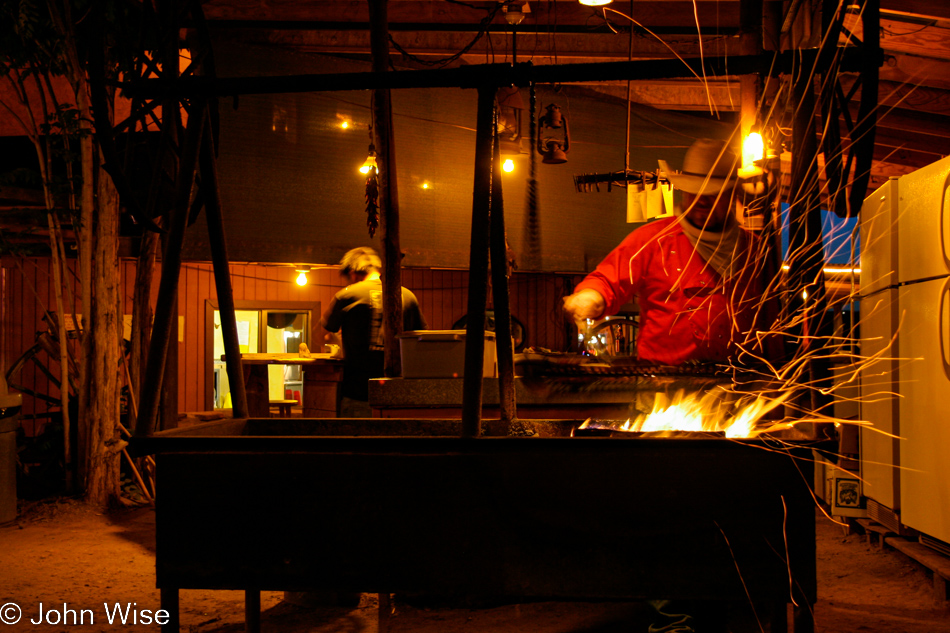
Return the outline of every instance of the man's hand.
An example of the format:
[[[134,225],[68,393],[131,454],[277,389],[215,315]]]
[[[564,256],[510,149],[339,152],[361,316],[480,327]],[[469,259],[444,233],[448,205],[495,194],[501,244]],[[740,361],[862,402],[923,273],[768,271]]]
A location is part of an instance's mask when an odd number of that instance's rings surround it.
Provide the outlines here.
[[[582,322],[587,319],[597,319],[601,317],[606,307],[606,303],[602,295],[598,292],[592,289],[584,289],[576,293],[568,296],[563,299],[563,308],[567,313],[571,315],[575,322]]]

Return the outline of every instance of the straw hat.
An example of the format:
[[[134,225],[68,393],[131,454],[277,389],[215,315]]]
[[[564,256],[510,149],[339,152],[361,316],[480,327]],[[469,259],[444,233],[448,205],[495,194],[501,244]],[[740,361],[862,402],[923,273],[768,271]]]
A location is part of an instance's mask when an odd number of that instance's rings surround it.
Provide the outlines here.
[[[737,167],[739,163],[737,155],[730,149],[725,141],[702,138],[694,141],[685,154],[682,171],[671,170],[665,160],[659,160],[661,174],[670,180],[674,187],[687,192],[702,195],[713,195],[728,187],[735,186]]]

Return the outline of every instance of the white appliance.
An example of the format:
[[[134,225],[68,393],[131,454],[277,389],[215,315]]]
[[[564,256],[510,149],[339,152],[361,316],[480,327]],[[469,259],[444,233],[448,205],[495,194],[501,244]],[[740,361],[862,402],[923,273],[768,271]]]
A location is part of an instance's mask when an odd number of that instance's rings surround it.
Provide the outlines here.
[[[876,428],[900,436],[899,441],[865,428],[861,432],[862,476],[865,480],[865,496],[900,514],[901,523],[930,537],[950,543],[950,423],[950,210],[950,156],[885,184],[867,199],[861,212],[861,325],[862,355],[880,352],[887,359],[872,367],[862,381],[862,418],[873,422]]]

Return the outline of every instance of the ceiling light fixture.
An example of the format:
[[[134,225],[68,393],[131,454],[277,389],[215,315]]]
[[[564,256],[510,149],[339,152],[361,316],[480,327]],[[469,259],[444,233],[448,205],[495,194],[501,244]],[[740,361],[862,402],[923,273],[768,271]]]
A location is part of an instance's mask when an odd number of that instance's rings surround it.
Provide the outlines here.
[[[530,6],[525,2],[522,8],[517,1],[514,2],[510,2],[502,7],[506,20],[510,25],[515,26],[519,24],[523,21],[525,14],[530,12]]]
[[[611,3],[613,0],[578,0],[581,5],[598,7],[596,6],[603,6]]]

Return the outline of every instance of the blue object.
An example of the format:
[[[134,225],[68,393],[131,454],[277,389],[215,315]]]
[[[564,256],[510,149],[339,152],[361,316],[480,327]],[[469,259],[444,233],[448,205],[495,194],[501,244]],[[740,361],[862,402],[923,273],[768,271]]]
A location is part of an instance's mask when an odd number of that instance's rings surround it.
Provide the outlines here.
[[[822,223],[822,236],[824,255],[824,264],[829,265],[851,266],[852,262],[851,246],[853,233],[855,238],[855,244],[853,258],[855,265],[860,261],[860,245],[859,234],[856,234],[857,218],[841,218],[829,211],[821,209]],[[782,248],[783,260],[787,260],[789,245],[789,216],[787,203],[782,203],[781,207],[782,221]]]

